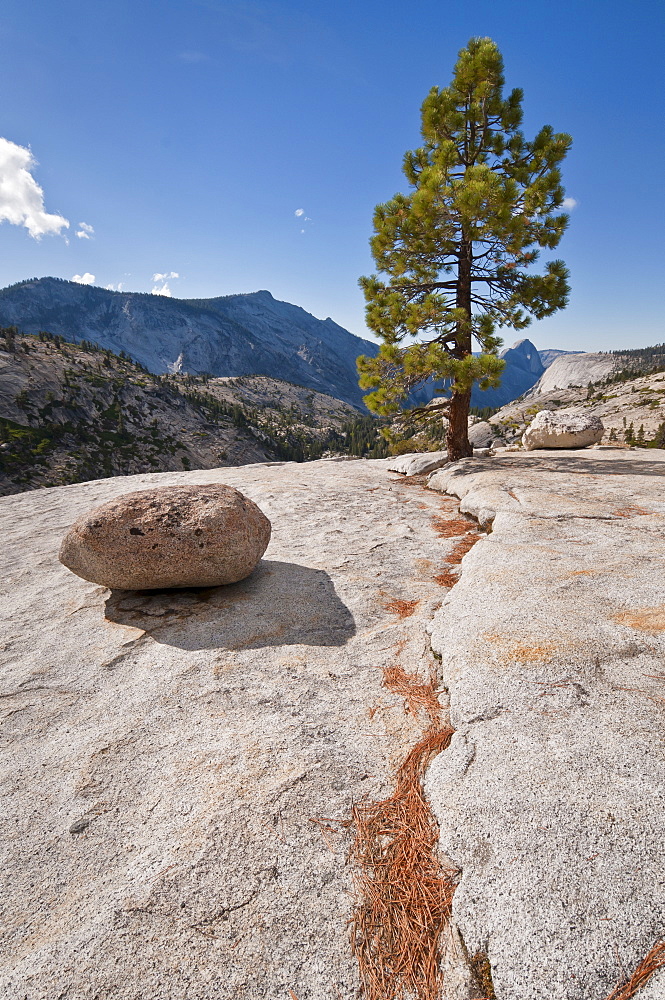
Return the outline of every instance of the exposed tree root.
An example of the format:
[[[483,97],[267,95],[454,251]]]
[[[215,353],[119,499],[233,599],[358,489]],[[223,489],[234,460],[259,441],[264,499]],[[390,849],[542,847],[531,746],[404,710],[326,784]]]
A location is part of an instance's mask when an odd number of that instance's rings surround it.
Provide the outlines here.
[[[618,985],[605,1000],[631,1000],[648,981],[653,974],[661,968],[665,967],[665,941],[658,941],[650,950],[634,971],[630,978],[623,983]]]
[[[353,810],[353,822],[356,832],[350,855],[358,867],[355,879],[357,902],[351,922],[352,950],[357,959],[363,991],[368,1000],[393,1000],[410,995],[422,1000],[437,1000],[442,985],[440,967],[440,938],[450,919],[457,872],[443,868],[437,856],[438,827],[424,794],[423,778],[430,761],[449,745],[453,730],[441,724],[441,709],[432,681],[426,683],[397,666],[384,670],[384,684],[392,691],[403,696],[409,713],[426,715],[429,725],[421,740],[415,745],[396,772],[394,794],[383,801],[357,803]]]

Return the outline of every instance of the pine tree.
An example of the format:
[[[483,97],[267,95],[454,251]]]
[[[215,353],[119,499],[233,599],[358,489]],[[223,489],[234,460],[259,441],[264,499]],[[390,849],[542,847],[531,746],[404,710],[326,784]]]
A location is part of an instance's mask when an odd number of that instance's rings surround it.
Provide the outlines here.
[[[482,389],[498,386],[503,364],[497,353],[502,341],[494,334],[498,325],[523,330],[534,315],[538,320],[567,305],[567,267],[559,259],[546,264],[543,275],[526,272],[539,259],[537,247],[556,248],[566,228],[568,215],[558,212],[564,197],[559,168],[571,144],[571,138],[545,125],[530,143],[520,132],[522,91],[514,90],[503,98],[503,61],[496,44],[488,38],[475,38],[460,52],[450,87],[432,89],[422,105],[422,146],[404,156],[404,172],[413,190],[376,207],[371,248],[379,272],[389,276],[385,282],[376,275],[359,279],[365,294],[367,325],[383,339],[377,358],[359,357],[360,386],[375,390],[364,398],[370,409],[382,414],[394,413],[413,389],[428,379],[443,380],[451,397],[438,408],[448,414],[447,448],[451,460],[473,454],[468,438],[468,416],[472,385],[477,381]],[[471,352],[474,338],[481,350],[478,357]]]
[[[652,444],[653,447],[665,449],[665,421],[659,425],[656,431]]]

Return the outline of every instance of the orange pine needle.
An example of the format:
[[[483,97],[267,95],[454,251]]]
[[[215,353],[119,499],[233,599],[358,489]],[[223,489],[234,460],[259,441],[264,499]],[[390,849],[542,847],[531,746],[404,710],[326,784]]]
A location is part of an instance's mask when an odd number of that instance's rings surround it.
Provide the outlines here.
[[[665,966],[665,941],[658,941],[650,950],[637,967],[629,979],[616,987],[606,1000],[631,1000],[646,983],[654,973]]]
[[[352,811],[356,834],[350,854],[357,865],[355,884],[357,902],[350,922],[352,949],[357,960],[364,993],[368,1000],[395,1000],[409,994],[421,1000],[436,1000],[441,989],[440,956],[440,938],[450,918],[457,873],[443,868],[436,854],[438,828],[423,791],[424,774],[432,758],[448,746],[453,730],[441,726],[441,709],[432,682],[426,683],[397,666],[384,670],[384,685],[404,698],[408,708],[414,715],[424,711],[430,726],[396,771],[394,794],[383,801],[358,803]]]

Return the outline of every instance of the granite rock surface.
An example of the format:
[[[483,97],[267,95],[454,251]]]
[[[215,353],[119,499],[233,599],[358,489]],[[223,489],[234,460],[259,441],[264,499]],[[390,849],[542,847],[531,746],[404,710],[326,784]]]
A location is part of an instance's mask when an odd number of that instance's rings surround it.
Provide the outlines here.
[[[665,831],[665,451],[600,449],[587,452],[534,452],[461,462],[433,474],[429,486],[461,498],[461,507],[492,530],[465,557],[460,582],[450,591],[430,626],[433,647],[441,656],[441,678],[449,692],[451,721],[456,731],[449,749],[434,759],[426,784],[440,825],[440,849],[463,872],[453,902],[453,918],[469,952],[489,956],[497,1000],[603,1000],[625,972],[631,973],[652,945],[665,935],[665,865],[662,847]],[[660,972],[638,998],[665,998],[665,974]]]
[[[409,453],[389,459],[387,468],[391,471],[397,472],[407,476],[420,475],[426,475],[440,468],[448,462],[447,451],[434,451],[436,452]]]
[[[522,444],[527,451],[543,448],[563,449],[568,448],[582,448],[601,441],[604,433],[604,426],[599,418],[590,414],[577,413],[561,410],[555,411],[545,409],[538,412],[522,436]]]
[[[445,1000],[477,1000],[483,995],[465,957],[488,958],[497,1000],[602,1000],[665,931],[664,819],[665,452],[532,452],[463,461],[435,472],[429,481],[391,476],[388,461],[291,463],[97,481],[0,499],[3,539],[0,717],[5,752],[0,765],[2,872],[0,995],[11,1000],[280,1000],[353,1000],[359,985],[348,945],[351,882],[345,821],[355,800],[389,793],[391,774],[422,733],[417,721],[382,684],[383,670],[398,664],[424,678],[436,670],[449,694],[455,737],[428,770],[427,789],[438,820],[442,855],[461,872],[445,947]],[[139,488],[223,482],[238,488],[269,516],[275,532],[264,558],[250,578],[228,587],[150,593],[111,592],[73,576],[56,561],[59,540],[78,515]],[[489,530],[464,557],[456,586],[460,524],[458,504]],[[664,1000],[665,978],[661,972],[637,1000]]]
[[[389,794],[392,771],[420,736],[421,728],[382,683],[382,669],[398,664],[426,679],[435,668],[425,627],[446,591],[435,579],[457,539],[439,537],[434,518],[455,517],[456,504],[388,474],[384,462],[321,461],[115,478],[1,498],[3,545],[0,595],[1,847],[0,995],[5,1000],[291,1000],[354,1000],[358,984],[346,928],[352,905],[348,831],[327,819],[348,819],[354,799]],[[229,586],[141,594],[108,590],[74,576],[57,561],[59,540],[78,517],[96,506],[144,488],[212,483],[231,484],[258,505],[273,523],[273,537],[264,558],[250,578]]]
[[[563,354],[555,358],[552,363],[541,376],[529,393],[534,396],[546,393],[556,389],[564,389],[570,386],[586,387],[589,382],[595,382],[610,375],[620,363],[619,359],[610,354],[577,352]]]

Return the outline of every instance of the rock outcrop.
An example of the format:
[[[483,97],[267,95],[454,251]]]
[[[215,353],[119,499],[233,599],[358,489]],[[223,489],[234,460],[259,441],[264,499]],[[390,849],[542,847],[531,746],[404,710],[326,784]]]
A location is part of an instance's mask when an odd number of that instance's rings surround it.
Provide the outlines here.
[[[542,448],[564,449],[569,448],[581,448],[600,442],[604,433],[604,427],[599,418],[587,414],[565,411],[540,410],[522,436],[522,444],[527,451]]]
[[[461,498],[461,508],[493,527],[465,558],[461,580],[446,597],[431,626],[432,646],[441,656],[441,676],[451,698],[451,723],[456,730],[449,749],[434,760],[426,784],[441,828],[440,849],[463,873],[453,901],[453,915],[469,953],[488,956],[497,1000],[605,1000],[617,982],[626,980],[665,930],[664,792],[665,680],[665,499],[662,488],[665,452],[603,449],[590,452],[535,452],[455,464],[434,474],[429,484]],[[661,1000],[665,995],[665,968],[635,999]]]
[[[440,468],[448,462],[448,456],[447,451],[434,451],[436,452],[409,453],[398,456],[388,460],[387,469],[408,476],[428,474]]]
[[[570,353],[562,354],[555,358],[533,387],[529,395],[536,396],[558,389],[564,389],[570,386],[586,387],[589,382],[596,382],[611,374],[617,366],[617,358],[609,354],[584,352],[586,353]]]
[[[430,767],[425,784],[440,827],[441,862],[458,873],[445,958],[444,1000],[468,1000],[493,993],[497,1000],[604,1000],[665,931],[664,708],[665,451],[532,452],[457,463],[433,473],[431,488],[388,474],[385,461],[290,463],[98,481],[0,498],[3,568],[0,590],[0,720],[11,751],[0,758],[3,926],[0,995],[8,1000],[126,997],[130,1000],[353,999],[359,985],[347,938],[352,885],[347,821],[353,804],[392,796],[391,776],[422,738],[418,699],[438,675],[442,719],[448,709],[456,734]],[[92,507],[141,488],[228,482],[256,502],[276,527],[266,556],[252,576],[229,587],[147,594],[107,591],[72,575],[57,562],[57,544],[73,521]],[[664,969],[639,993],[639,1000],[663,1000]],[[399,694],[388,681],[402,670],[423,681]],[[458,507],[493,530],[480,534]]]
[[[469,427],[468,437],[471,445],[475,448],[483,449],[491,446],[497,436],[495,428],[488,421],[478,421]]]
[[[440,537],[434,527],[447,517],[456,528],[456,504],[441,511],[441,497],[388,475],[383,461],[318,461],[108,479],[1,498],[2,566],[0,585],[0,722],[11,751],[0,755],[1,841],[0,891],[7,916],[0,931],[0,996],[5,1000],[107,1000],[124,997],[131,1000],[323,1000],[354,998],[359,984],[348,936],[352,885],[347,828],[326,818],[349,819],[354,801],[389,796],[391,772],[421,736],[420,722],[382,682],[397,663],[426,682],[436,667],[424,628],[445,591],[436,580],[459,539]],[[255,574],[228,587],[145,594],[105,590],[70,573],[56,559],[60,539],[74,521],[91,508],[142,488],[230,483],[263,509],[275,527],[271,543]]]
[[[252,572],[268,546],[271,532],[270,522],[256,505],[233,487],[221,484],[198,486],[168,486],[130,493],[92,509],[77,520],[64,537],[59,554],[60,562],[83,579],[110,589],[141,590],[221,586],[239,582]]]
[[[519,440],[536,413],[543,409],[561,409],[571,412],[598,417],[605,427],[604,444],[632,444],[637,439],[646,442],[653,439],[659,427],[665,420],[665,372],[657,372],[629,379],[598,384],[591,393],[587,387],[554,390],[534,398],[529,398],[506,405],[489,419],[497,434],[512,442]]]

